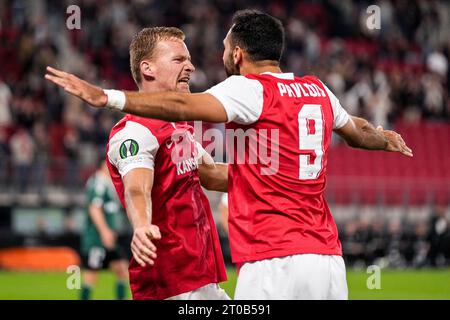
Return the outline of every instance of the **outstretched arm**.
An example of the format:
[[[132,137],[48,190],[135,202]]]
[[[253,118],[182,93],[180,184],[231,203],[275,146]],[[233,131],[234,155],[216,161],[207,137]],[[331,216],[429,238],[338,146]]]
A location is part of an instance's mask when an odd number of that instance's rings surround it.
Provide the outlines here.
[[[383,150],[393,152],[399,152],[404,155],[409,157],[413,156],[412,151],[405,143],[400,134],[390,130],[385,130],[381,127],[375,128],[366,120],[362,118],[351,116],[347,124],[340,128],[334,131],[343,138],[350,147],[372,150]]]
[[[99,108],[113,107],[127,113],[149,118],[159,119],[167,121],[185,121],[198,120],[216,123],[227,122],[227,115],[223,106],[216,98],[209,94],[204,93],[194,94],[171,92],[160,92],[156,93],[140,92],[124,92],[125,96],[119,91],[115,91],[115,95],[107,95],[103,89],[79,78],[72,74],[55,69],[51,67],[47,67],[47,73],[45,78],[59,86],[69,93],[83,100],[94,107]],[[117,101],[111,100],[117,96]]]

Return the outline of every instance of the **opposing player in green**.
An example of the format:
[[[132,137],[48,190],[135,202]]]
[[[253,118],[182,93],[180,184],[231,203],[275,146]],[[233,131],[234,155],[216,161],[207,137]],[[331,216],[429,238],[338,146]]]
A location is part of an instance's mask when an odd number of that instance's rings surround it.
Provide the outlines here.
[[[86,198],[87,202],[86,209],[87,214],[85,226],[81,239],[82,266],[83,268],[83,282],[80,299],[87,300],[91,298],[92,290],[97,281],[98,275],[98,271],[109,267],[115,274],[117,278],[116,289],[116,298],[121,300],[126,298],[126,285],[128,282],[128,265],[124,251],[120,248],[117,242],[116,223],[117,216],[121,213],[121,206],[118,199],[107,168],[106,159],[99,160],[97,168],[95,172],[88,180],[86,187]]]

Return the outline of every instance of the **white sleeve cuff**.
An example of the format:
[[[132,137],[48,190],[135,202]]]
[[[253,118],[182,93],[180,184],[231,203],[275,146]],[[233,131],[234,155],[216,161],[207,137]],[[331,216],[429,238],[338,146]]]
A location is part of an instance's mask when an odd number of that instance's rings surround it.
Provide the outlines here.
[[[228,79],[209,89],[205,92],[212,95],[220,101],[224,108],[227,114],[228,122],[233,122],[241,124],[250,124],[256,122],[262,113],[264,100],[263,93],[263,86],[258,80],[250,79],[243,76],[231,76]]]
[[[120,174],[122,178],[129,172],[134,169],[142,168],[147,169],[154,170],[154,163],[144,162],[142,163],[130,163],[129,165],[125,166],[120,169],[118,169],[119,173]]]

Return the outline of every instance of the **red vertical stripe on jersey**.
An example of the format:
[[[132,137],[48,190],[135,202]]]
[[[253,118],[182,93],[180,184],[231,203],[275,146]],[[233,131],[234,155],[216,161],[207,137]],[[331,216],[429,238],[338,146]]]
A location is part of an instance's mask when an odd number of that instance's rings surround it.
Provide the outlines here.
[[[308,133],[310,135],[314,135],[316,133],[315,124],[315,120],[313,119],[306,119],[307,123]]]

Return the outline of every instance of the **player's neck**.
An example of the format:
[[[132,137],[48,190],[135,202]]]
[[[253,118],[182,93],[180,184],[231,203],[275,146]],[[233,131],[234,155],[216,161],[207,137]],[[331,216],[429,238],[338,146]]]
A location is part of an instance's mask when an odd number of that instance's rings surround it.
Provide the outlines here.
[[[248,74],[259,74],[267,72],[276,73],[282,73],[282,71],[278,63],[279,62],[267,60],[262,60],[264,61],[260,61],[249,63],[251,62],[243,63],[241,66],[240,70],[240,74],[244,76]]]
[[[140,92],[158,92],[167,91],[167,89],[161,86],[160,85],[158,82],[154,81],[143,81],[140,86],[139,89]]]

